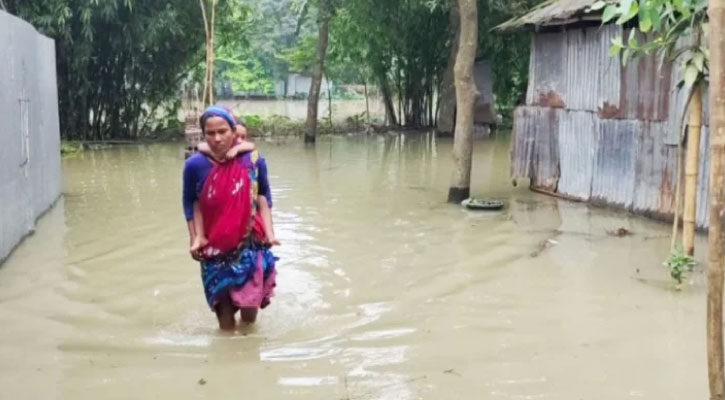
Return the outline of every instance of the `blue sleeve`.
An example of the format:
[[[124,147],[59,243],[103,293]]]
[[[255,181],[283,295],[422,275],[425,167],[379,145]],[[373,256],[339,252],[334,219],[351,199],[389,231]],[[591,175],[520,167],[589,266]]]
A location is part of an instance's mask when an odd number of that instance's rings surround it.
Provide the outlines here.
[[[184,165],[183,178],[182,200],[184,212],[187,221],[192,220],[193,218],[193,204],[197,199],[197,195],[196,191],[198,176],[195,172],[196,172],[197,167],[191,157],[189,158]]]
[[[269,207],[272,208],[272,195],[268,177],[268,171],[265,158],[260,156],[260,157],[257,163],[258,171],[258,194],[264,196],[267,200]]]

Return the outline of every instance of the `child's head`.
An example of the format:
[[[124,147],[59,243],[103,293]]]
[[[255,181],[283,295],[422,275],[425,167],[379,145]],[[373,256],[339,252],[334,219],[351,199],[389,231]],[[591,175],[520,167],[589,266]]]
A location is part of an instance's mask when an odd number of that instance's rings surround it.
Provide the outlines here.
[[[242,140],[246,140],[247,136],[247,131],[246,126],[242,117],[237,117],[230,108],[224,107],[232,117],[234,122],[234,132],[236,139]]]
[[[240,140],[246,140],[247,138],[247,130],[245,125],[242,119],[238,117],[237,121],[239,121],[235,127],[235,131]]]

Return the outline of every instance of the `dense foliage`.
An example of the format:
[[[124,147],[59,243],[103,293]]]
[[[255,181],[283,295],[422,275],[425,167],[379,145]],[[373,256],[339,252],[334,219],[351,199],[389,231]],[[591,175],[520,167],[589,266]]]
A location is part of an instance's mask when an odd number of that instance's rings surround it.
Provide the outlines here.
[[[165,118],[165,108],[173,112],[175,98],[180,80],[192,65],[203,59],[202,46],[204,41],[203,26],[199,21],[199,2],[194,0],[4,0],[8,11],[29,21],[43,33],[56,40],[59,103],[62,135],[67,139],[138,138],[149,132],[164,128],[168,121],[177,120]]]
[[[707,78],[709,55],[706,38],[707,0],[622,0],[612,3],[599,1],[592,7],[603,11],[603,23],[615,22],[621,26],[636,20],[636,28],[631,30],[628,38],[616,38],[612,41],[611,55],[621,55],[622,62],[626,64],[631,58],[655,53],[663,52],[672,60],[678,59],[684,65],[682,83],[689,87],[697,82]]]
[[[3,0],[8,11],[29,21],[40,31],[56,40],[61,130],[65,139],[101,140],[111,138],[140,138],[178,124],[179,91],[183,81],[187,89],[203,79],[204,29],[198,0]],[[394,114],[392,121],[411,126],[425,126],[435,123],[439,87],[454,35],[449,26],[450,0],[335,0],[334,4],[325,74],[335,82],[375,85]],[[217,13],[216,67],[217,97],[243,93],[273,95],[276,82],[284,81],[290,72],[308,73],[315,57],[317,0],[220,0]],[[491,59],[495,77],[494,89],[500,112],[509,113],[525,87],[529,49],[528,35],[500,36],[490,32],[494,26],[525,11],[540,0],[479,0],[480,30],[479,57]]]

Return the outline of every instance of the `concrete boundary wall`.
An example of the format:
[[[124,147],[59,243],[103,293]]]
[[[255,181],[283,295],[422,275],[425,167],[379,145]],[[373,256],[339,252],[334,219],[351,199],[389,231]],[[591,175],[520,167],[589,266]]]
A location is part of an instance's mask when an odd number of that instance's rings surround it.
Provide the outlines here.
[[[54,41],[40,34],[28,23],[0,10],[0,261],[5,259],[16,245],[28,234],[34,230],[36,219],[52,206],[61,193],[60,143],[55,51]]]

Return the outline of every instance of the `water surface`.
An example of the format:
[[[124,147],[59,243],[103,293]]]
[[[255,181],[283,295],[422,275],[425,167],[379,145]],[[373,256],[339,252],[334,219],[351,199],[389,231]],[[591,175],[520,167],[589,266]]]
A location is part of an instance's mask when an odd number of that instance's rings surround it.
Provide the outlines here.
[[[276,228],[281,241],[277,296],[254,328],[231,334],[220,333],[204,301],[197,266],[189,257],[180,200],[182,145],[129,146],[84,153],[64,159],[65,196],[0,270],[0,399],[218,399],[222,398],[283,399],[664,399],[705,398],[707,392],[702,274],[681,292],[673,291],[661,262],[669,247],[669,226],[532,193],[522,184],[514,188],[509,180],[507,137],[475,142],[473,193],[506,200],[508,208],[498,213],[473,213],[445,203],[451,169],[451,142],[417,134],[396,136],[323,138],[314,149],[295,142],[261,144],[271,170]],[[610,237],[606,232],[623,227],[635,233],[625,238]]]

